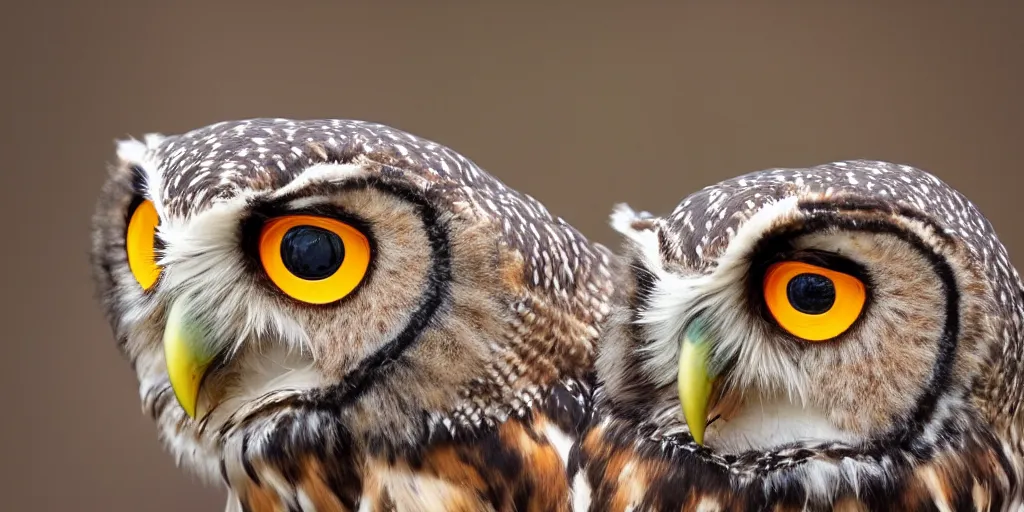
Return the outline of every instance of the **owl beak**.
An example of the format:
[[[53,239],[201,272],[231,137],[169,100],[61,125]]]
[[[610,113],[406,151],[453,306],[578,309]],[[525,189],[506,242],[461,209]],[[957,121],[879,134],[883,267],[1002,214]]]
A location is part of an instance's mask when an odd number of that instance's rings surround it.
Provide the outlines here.
[[[715,376],[710,367],[710,339],[707,328],[701,320],[695,319],[687,328],[681,343],[677,380],[679,398],[682,406],[684,417],[695,442],[702,445],[707,421],[707,412]]]
[[[203,331],[195,320],[189,317],[185,303],[182,299],[177,299],[171,306],[165,328],[163,340],[164,350],[169,380],[178,402],[189,417],[195,418],[199,393],[203,378],[215,355],[210,349]]]

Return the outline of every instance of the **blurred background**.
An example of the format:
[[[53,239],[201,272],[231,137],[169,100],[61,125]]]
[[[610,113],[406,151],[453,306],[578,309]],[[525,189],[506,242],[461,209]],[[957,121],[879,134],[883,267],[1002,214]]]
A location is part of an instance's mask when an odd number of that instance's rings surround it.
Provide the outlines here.
[[[606,223],[613,204],[622,201],[658,213],[668,213],[688,192],[728,177],[769,167],[801,166],[859,157],[891,160],[926,168],[968,195],[993,222],[1018,265],[1024,263],[1024,232],[1020,212],[1024,70],[1024,3],[910,2],[641,2],[627,3],[457,2],[249,2],[109,2],[36,2],[4,7],[0,20],[2,121],[3,297],[0,383],[5,394],[0,437],[0,510],[222,511],[225,495],[178,470],[159,444],[151,421],[141,414],[134,375],[120,355],[93,297],[88,264],[89,217],[117,139],[152,132],[177,133],[221,120],[255,117],[352,118],[381,122],[438,141],[468,156],[510,185],[536,197],[590,237],[617,248],[620,242]]]

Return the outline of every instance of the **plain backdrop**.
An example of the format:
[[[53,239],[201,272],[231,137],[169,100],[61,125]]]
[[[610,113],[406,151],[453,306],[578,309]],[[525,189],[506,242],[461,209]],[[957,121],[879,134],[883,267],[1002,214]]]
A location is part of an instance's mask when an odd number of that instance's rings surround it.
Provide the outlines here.
[[[129,3],[39,2],[3,7],[0,22],[2,251],[0,459],[0,510],[162,511],[223,510],[224,491],[205,487],[178,468],[158,443],[151,420],[141,414],[134,375],[120,355],[94,299],[87,258],[89,217],[117,138],[184,131],[221,120],[266,116],[301,118],[340,117],[381,122],[436,140],[468,156],[510,185],[532,195],[595,240],[619,247],[606,218],[616,202],[666,214],[689,192],[730,176],[770,167],[801,166],[859,157],[891,160],[926,168],[965,193],[989,216],[1019,265],[1024,249],[1020,210],[1024,73],[1024,8],[993,2],[619,2],[375,2],[162,2],[138,0]]]

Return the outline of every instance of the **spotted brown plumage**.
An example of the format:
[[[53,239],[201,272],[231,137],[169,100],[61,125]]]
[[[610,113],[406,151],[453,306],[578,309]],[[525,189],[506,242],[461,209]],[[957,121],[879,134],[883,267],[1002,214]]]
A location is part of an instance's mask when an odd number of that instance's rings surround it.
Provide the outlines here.
[[[694,192],[664,218],[620,207],[612,223],[625,236],[630,279],[603,332],[597,364],[596,412],[580,445],[575,490],[581,511],[835,510],[961,510],[1024,511],[1024,300],[1021,282],[991,224],[967,198],[931,174],[910,166],[874,161],[845,161],[801,169],[770,169],[733,178]],[[840,334],[817,342],[802,338],[801,330],[831,321],[826,311],[796,327],[784,327],[768,304],[767,268],[792,263],[808,263],[856,277],[867,289],[859,314]],[[712,387],[706,398],[693,390],[692,371],[706,371]],[[705,405],[706,416],[686,416],[681,403]],[[702,443],[697,443],[692,422],[707,424]],[[833,283],[829,300],[842,291]],[[707,347],[697,357],[694,346]]]
[[[220,123],[175,136],[154,135],[121,143],[94,217],[93,260],[97,291],[122,351],[137,373],[143,407],[156,421],[160,436],[181,465],[230,489],[228,510],[570,510],[567,460],[591,405],[589,374],[599,330],[615,292],[616,259],[530,197],[509,188],[454,150],[390,127],[361,121],[255,119]],[[292,216],[325,218],[350,227],[334,233],[334,249],[326,249],[306,230],[305,246],[291,246],[289,258],[311,258],[305,267],[350,272],[359,284],[341,299],[312,303],[300,295],[318,286],[316,277],[286,289],[264,259],[278,250],[263,236],[271,220]],[[160,219],[153,232],[159,278],[150,289],[139,285],[126,252],[125,230],[139,204],[149,201]],[[365,270],[357,263],[359,253],[371,255]]]

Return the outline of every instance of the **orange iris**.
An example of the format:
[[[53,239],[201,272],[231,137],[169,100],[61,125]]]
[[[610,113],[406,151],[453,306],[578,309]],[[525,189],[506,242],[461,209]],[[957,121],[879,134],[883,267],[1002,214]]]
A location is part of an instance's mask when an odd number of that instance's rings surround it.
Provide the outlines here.
[[[331,218],[307,215],[291,215],[272,219],[265,224],[260,235],[259,248],[260,258],[265,272],[279,289],[292,298],[311,304],[326,304],[340,300],[350,293],[360,284],[367,272],[371,256],[370,244],[366,236],[353,226]]]
[[[155,253],[155,242],[156,228],[159,223],[159,219],[155,207],[151,201],[146,200],[139,204],[131,216],[128,225],[126,236],[126,247],[129,267],[133,275],[144,290],[148,290],[156,283],[161,271],[156,262]]]
[[[780,326],[793,335],[804,340],[814,342],[830,340],[844,333],[858,318],[866,302],[866,287],[861,280],[853,276],[818,266],[796,261],[787,261],[772,265],[767,271],[763,284],[764,298],[771,314]]]

